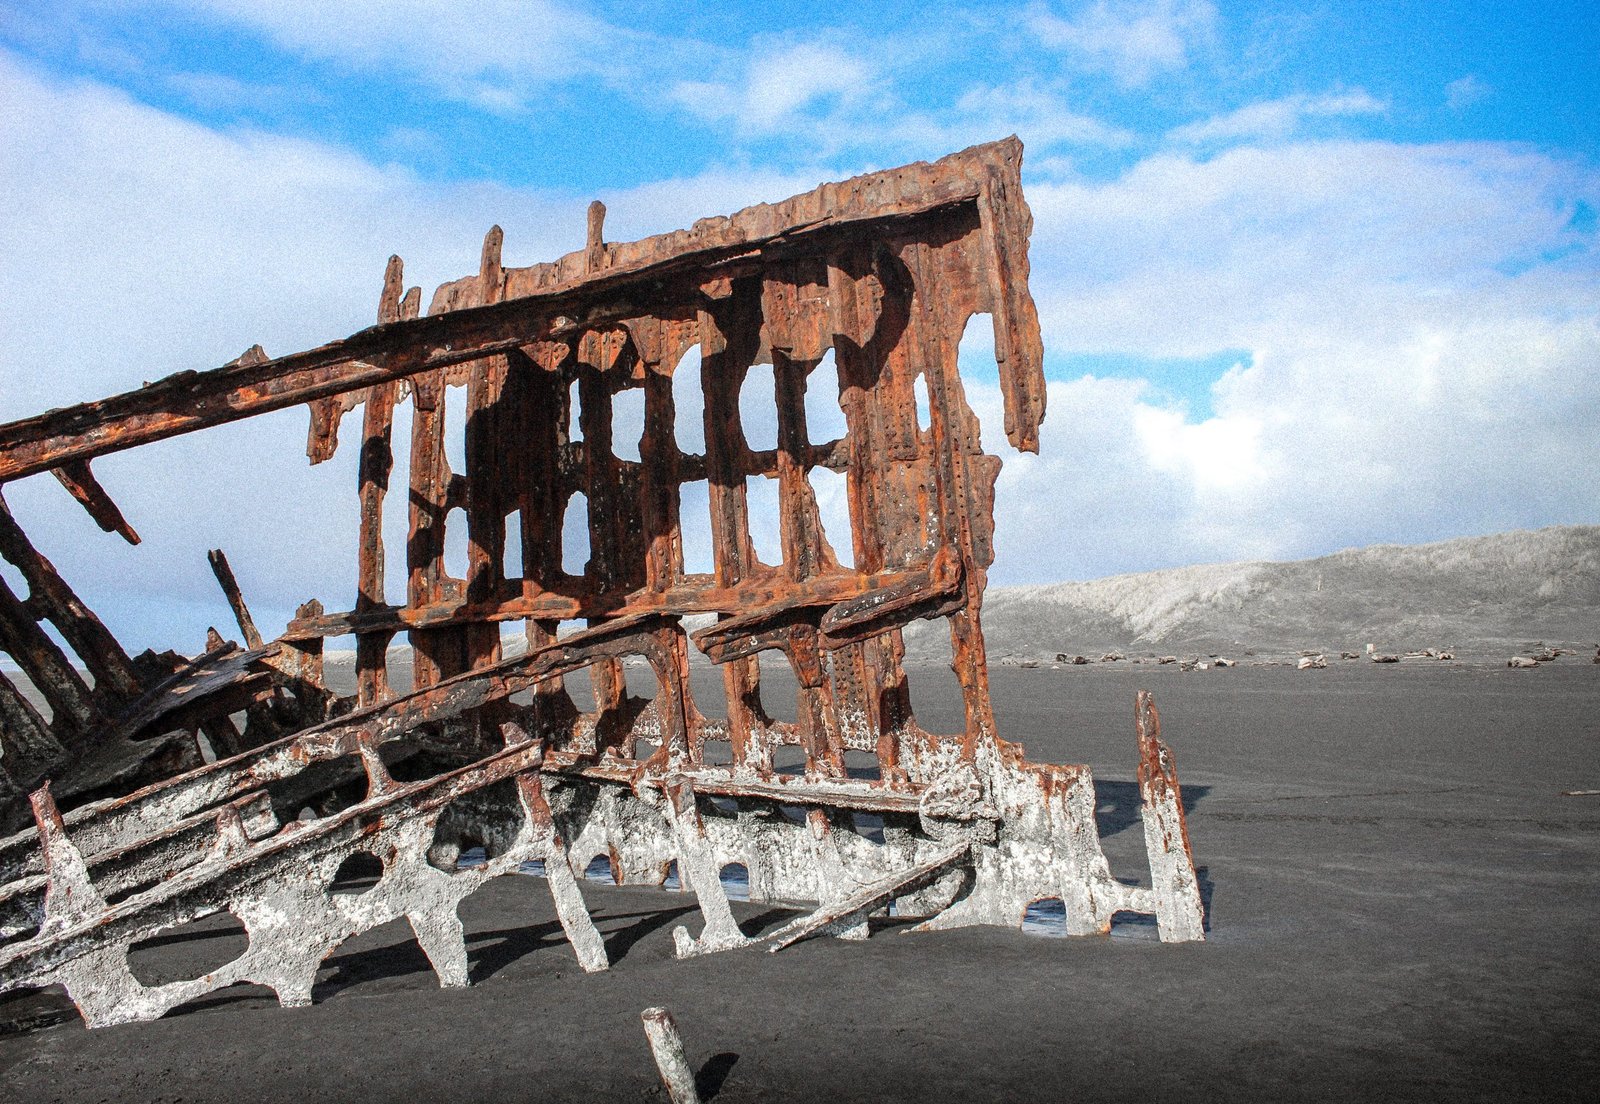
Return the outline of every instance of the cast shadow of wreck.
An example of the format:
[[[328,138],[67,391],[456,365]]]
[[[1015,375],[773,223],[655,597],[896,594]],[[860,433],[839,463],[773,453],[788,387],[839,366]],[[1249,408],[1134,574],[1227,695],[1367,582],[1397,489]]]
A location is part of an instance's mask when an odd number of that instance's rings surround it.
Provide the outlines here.
[[[730,1071],[739,1058],[738,1054],[730,1052],[723,1052],[714,1055],[705,1062],[695,1076],[695,1085],[698,1094],[702,1101],[712,1099],[722,1088]]]
[[[1095,779],[1097,828],[1102,838],[1109,838],[1131,828],[1142,826],[1140,789],[1136,782],[1110,781]],[[1201,897],[1203,930],[1209,932],[1211,927],[1214,884],[1206,865],[1195,868],[1197,882]],[[1180,790],[1185,815],[1190,817],[1212,787],[1196,784],[1184,784]],[[1143,925],[1154,929],[1155,917],[1119,913],[1118,922],[1130,927]],[[1137,879],[1119,879],[1131,884],[1137,884]]]
[[[1096,801],[1096,825],[1102,838],[1110,837],[1141,823],[1141,800],[1139,786],[1134,782],[1096,780],[1094,784]],[[1181,788],[1182,802],[1186,816],[1191,814],[1212,788],[1204,785],[1183,784]]]
[[[413,937],[404,918],[390,923],[394,940],[381,946],[334,952],[323,964],[323,974],[313,988],[313,1002],[321,1003],[348,989],[373,981],[395,981],[412,975],[432,975],[432,965]],[[567,948],[567,940],[558,921],[540,924],[467,932],[470,983],[479,984],[533,953]],[[606,927],[618,921],[632,921],[603,933],[608,959],[614,967],[643,939],[697,912],[696,907],[685,905],[657,910],[596,915],[596,920]],[[273,1002],[272,992],[261,985],[239,984],[173,1008],[169,1015],[180,1016],[244,1002]],[[236,939],[238,933],[231,929],[171,933],[148,942],[152,947]],[[741,922],[745,933],[755,935],[792,918],[795,910],[774,907]],[[737,1056],[719,1055],[706,1064],[717,1087]],[[720,1059],[726,1059],[724,1068],[712,1066]],[[65,1010],[60,1018],[73,1018]]]

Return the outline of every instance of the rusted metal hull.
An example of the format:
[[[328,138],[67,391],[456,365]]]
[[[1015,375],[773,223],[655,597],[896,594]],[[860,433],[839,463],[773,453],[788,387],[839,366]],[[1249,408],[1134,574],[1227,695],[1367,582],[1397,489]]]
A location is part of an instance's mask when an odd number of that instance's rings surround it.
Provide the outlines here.
[[[206,733],[221,760],[180,762],[136,791],[60,813],[47,788],[32,795],[33,827],[0,844],[0,989],[59,980],[94,1024],[149,1017],[219,986],[250,979],[304,1004],[320,960],[349,935],[405,915],[445,985],[467,980],[457,904],[487,878],[542,861],[566,932],[584,969],[606,965],[574,876],[603,855],[620,883],[662,884],[673,868],[704,914],[697,933],[674,933],[682,956],[746,945],[718,876],[732,862],[747,869],[751,899],[814,905],[768,941],[773,950],[816,933],[864,938],[868,917],[889,907],[929,928],[1019,923],[1032,901],[1061,898],[1072,934],[1106,931],[1115,911],[1154,913],[1165,940],[1202,939],[1200,903],[1175,772],[1150,701],[1137,702],[1141,789],[1154,886],[1134,889],[1112,878],[1096,831],[1089,769],[1032,764],[994,728],[979,612],[993,545],[995,458],[985,452],[957,370],[959,340],[974,315],[990,314],[1011,443],[1035,451],[1045,401],[1038,322],[1026,285],[1029,217],[1018,177],[1022,147],[1014,139],[843,183],[627,246],[605,243],[597,206],[587,248],[546,266],[504,269],[498,228],[487,237],[478,274],[439,287],[426,317],[391,259],[375,328],[312,352],[272,360],[256,348],[231,365],[0,428],[0,482],[52,469],[107,529],[137,539],[88,470],[93,457],[303,401],[311,404],[310,459],[333,455],[343,415],[361,406],[359,575],[348,611],[307,603],[277,641],[263,642],[222,554],[211,561],[251,651],[213,641],[212,658],[154,688],[131,678],[121,700],[74,710],[73,664],[38,650],[27,617],[0,604],[0,647],[55,686],[81,746],[137,735]],[[225,908],[246,926],[250,947],[237,962],[195,981],[147,988],[127,971],[131,943]],[[966,716],[960,733],[929,733],[913,713],[899,630],[916,618],[946,619]],[[68,752],[51,727],[28,719],[2,684],[0,705],[32,726],[4,746],[35,748],[31,778],[56,778]],[[322,640],[347,632],[357,637],[355,696],[338,702],[322,686]],[[765,563],[751,538],[751,494],[770,487],[781,522],[781,555]],[[383,514],[406,513],[405,594],[385,593]],[[382,863],[378,884],[356,900],[331,891],[337,870],[358,851]],[[826,531],[814,482],[832,472],[845,481],[850,531]],[[395,405],[413,403],[405,494],[390,494]],[[722,702],[697,701],[688,677],[692,647],[720,668]],[[771,718],[762,686],[781,676],[796,689],[794,721]],[[465,576],[445,569],[445,532],[462,525],[469,537]],[[845,434],[819,440],[807,418],[836,402]],[[691,570],[685,551],[691,526],[712,550],[710,571]],[[562,680],[583,671],[594,690],[594,709],[580,710]],[[637,443],[616,415],[625,396],[644,412]],[[686,434],[676,401],[696,392],[704,417]],[[653,693],[629,692],[627,664],[648,667]],[[502,623],[521,621],[527,646],[503,652]],[[446,437],[464,434],[465,471],[452,471]],[[753,395],[750,370],[770,363],[773,392]],[[589,549],[581,570],[562,562],[575,536]],[[412,691],[397,695],[394,663],[409,661]],[[750,432],[771,422],[776,444],[753,448]],[[78,655],[112,664],[82,632]],[[221,723],[242,705],[251,711],[245,731]]]

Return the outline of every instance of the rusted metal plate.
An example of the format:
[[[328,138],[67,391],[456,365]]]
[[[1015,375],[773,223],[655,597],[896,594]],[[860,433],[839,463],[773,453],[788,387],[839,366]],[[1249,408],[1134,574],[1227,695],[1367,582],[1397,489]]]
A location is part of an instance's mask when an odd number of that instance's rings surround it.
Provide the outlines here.
[[[35,596],[0,595],[0,645],[52,699],[49,724],[0,681],[7,758],[59,783],[89,746],[157,735],[192,756],[116,795],[61,812],[46,788],[32,796],[33,827],[0,842],[0,987],[62,981],[92,1024],[151,1017],[213,988],[247,979],[272,986],[285,1004],[305,1003],[319,961],[351,933],[406,915],[444,984],[466,983],[457,902],[485,879],[540,858],[573,950],[586,970],[606,965],[575,876],[604,855],[619,882],[662,885],[673,868],[701,905],[701,930],[673,935],[684,956],[746,946],[719,877],[729,863],[745,867],[753,900],[814,904],[773,945],[819,933],[864,939],[868,918],[890,906],[928,928],[1019,923],[1034,900],[1061,898],[1073,933],[1104,931],[1117,910],[1155,913],[1164,940],[1203,939],[1203,920],[1175,770],[1147,696],[1138,701],[1139,764],[1153,888],[1117,882],[1099,844],[1088,768],[1031,764],[995,730],[981,622],[999,460],[985,453],[962,386],[957,349],[972,317],[990,314],[1011,443],[1036,450],[1045,397],[1038,319],[1027,286],[1030,216],[1020,188],[1021,143],[1013,139],[861,178],[631,244],[604,241],[602,206],[591,207],[586,247],[551,264],[505,268],[498,227],[486,236],[477,272],[437,288],[426,316],[396,257],[385,271],[376,327],[318,349],[273,359],[256,349],[225,367],[0,427],[0,482],[55,469],[112,530],[132,532],[86,476],[92,457],[298,403],[309,404],[311,461],[334,454],[343,415],[361,409],[355,600],[340,613],[307,602],[277,641],[262,642],[224,556],[212,562],[248,645],[140,673],[1,511],[0,551],[27,574]],[[151,988],[127,972],[127,947],[155,933],[226,908],[246,925],[250,950],[207,978]],[[900,631],[923,617],[946,620],[967,718],[961,732],[928,732],[911,709]],[[339,700],[323,685],[323,639],[356,634],[355,694]],[[330,890],[339,865],[358,852],[376,857],[384,873],[358,907]],[[697,702],[688,682],[692,649],[719,667],[724,703]],[[798,699],[794,720],[775,720],[762,693],[783,667]],[[95,675],[94,692],[38,624],[49,618]],[[821,478],[843,479],[848,521],[819,507]],[[446,567],[446,534],[466,532],[465,576]],[[406,548],[384,548],[385,513],[407,518]],[[563,681],[582,671],[593,688],[593,707],[579,707]],[[404,594],[384,592],[385,561],[405,559]],[[776,512],[776,548],[753,538],[752,523]],[[394,441],[394,409],[409,400],[411,440]],[[406,449],[409,486],[390,487],[396,448]],[[199,765],[197,730],[220,758]],[[789,747],[804,759],[790,771],[774,765]],[[847,754],[863,751],[875,764],[847,770]],[[821,411],[844,433],[810,424]],[[247,709],[243,733],[224,714]],[[686,427],[680,403],[703,411]]]

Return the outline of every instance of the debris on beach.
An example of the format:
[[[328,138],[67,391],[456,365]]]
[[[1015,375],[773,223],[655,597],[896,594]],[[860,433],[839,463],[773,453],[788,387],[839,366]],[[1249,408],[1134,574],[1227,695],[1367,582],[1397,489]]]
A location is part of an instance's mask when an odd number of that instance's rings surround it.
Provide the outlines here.
[[[262,638],[224,555],[210,559],[245,643],[210,634],[203,655],[127,654],[0,505],[0,552],[28,583],[25,598],[0,582],[0,646],[49,705],[48,719],[0,675],[0,820],[0,989],[62,983],[90,1026],[147,1019],[234,982],[266,984],[284,1005],[307,1005],[320,962],[349,937],[404,916],[444,986],[469,983],[459,903],[487,880],[540,860],[571,952],[585,971],[609,965],[577,879],[599,857],[619,884],[661,885],[674,876],[695,895],[702,922],[673,932],[680,957],[747,946],[719,874],[742,864],[752,902],[810,902],[807,913],[767,938],[773,949],[816,935],[865,939],[873,915],[922,918],[916,930],[1019,925],[1032,902],[1062,900],[1068,934],[1106,933],[1116,912],[1154,914],[1162,941],[1202,940],[1203,914],[1176,771],[1152,698],[1141,690],[1133,710],[1150,888],[1114,878],[1097,832],[1090,768],[1032,763],[995,726],[980,615],[992,547],[997,457],[984,452],[956,361],[969,320],[989,316],[1010,444],[1036,452],[1045,399],[1040,328],[1027,282],[1031,217],[1020,188],[1021,142],[1008,140],[852,180],[633,243],[606,242],[603,205],[591,206],[586,247],[547,265],[503,267],[498,227],[485,238],[478,272],[439,287],[427,312],[391,257],[374,327],[309,351],[271,358],[257,346],[215,371],[181,373],[121,395],[0,426],[0,484],[50,471],[108,533],[140,539],[92,474],[96,457],[297,405],[310,407],[309,460],[333,457],[352,412],[359,455],[358,579],[348,609],[307,601],[276,639]],[[145,986],[129,970],[130,945],[223,910],[243,923],[249,944],[239,958],[195,979]],[[901,629],[922,618],[944,621],[965,706],[961,732],[927,732],[912,710]],[[753,446],[741,418],[747,372],[770,363],[776,447]],[[765,563],[751,543],[747,484],[774,489],[782,522],[782,559]],[[675,373],[695,372],[704,406],[702,448],[675,437]],[[349,634],[356,638],[355,694],[338,698],[324,683],[324,640]],[[812,481],[837,478],[849,497],[850,532],[824,531]],[[808,389],[842,408],[846,434],[819,441],[806,419]],[[723,702],[698,703],[689,683],[691,645],[717,665]],[[643,399],[638,459],[614,437],[614,406],[625,397]],[[339,871],[358,859],[383,871],[362,895],[332,893]],[[789,684],[799,704],[792,722],[767,712],[766,685]],[[578,526],[590,557],[577,573],[563,568],[563,530]],[[445,570],[446,531],[468,535],[465,578]],[[687,530],[709,536],[711,571],[685,566]],[[407,518],[405,547],[385,549],[385,512]],[[406,562],[405,593],[385,591],[385,556]],[[563,680],[583,673],[595,706],[580,710]],[[388,485],[397,447],[409,452],[409,486]],[[527,649],[501,651],[504,623],[524,625]],[[410,441],[393,440],[397,405],[412,402]],[[465,434],[465,471],[452,470],[446,434]],[[395,690],[399,655],[410,663],[410,691]]]
[[[645,1034],[658,1070],[672,1104],[701,1104],[693,1070],[688,1061],[676,1021],[666,1008],[652,1006],[641,1013]]]
[[[1507,663],[1507,667],[1512,668],[1534,668],[1540,666],[1543,661],[1539,658],[1524,656],[1512,656]]]
[[[1328,665],[1325,655],[1318,654],[1302,656],[1296,664],[1298,670],[1315,669],[1324,669]]]

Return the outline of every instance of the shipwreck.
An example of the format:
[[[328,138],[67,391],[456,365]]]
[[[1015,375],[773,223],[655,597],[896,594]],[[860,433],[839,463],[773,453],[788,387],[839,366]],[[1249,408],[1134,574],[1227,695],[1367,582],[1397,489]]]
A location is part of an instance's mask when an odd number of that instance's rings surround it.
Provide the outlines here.
[[[0,990],[61,983],[91,1026],[148,1018],[236,981],[269,985],[284,1005],[309,1004],[319,963],[351,935],[405,916],[443,985],[466,985],[469,969],[457,905],[487,880],[540,860],[571,950],[586,971],[607,968],[607,950],[584,904],[580,876],[598,855],[623,885],[682,880],[703,920],[673,933],[680,956],[761,943],[774,950],[815,934],[865,939],[869,918],[889,908],[927,929],[1021,923],[1030,902],[1059,897],[1070,934],[1105,932],[1118,911],[1155,915],[1163,941],[1203,939],[1203,915],[1176,773],[1147,694],[1133,708],[1150,886],[1114,879],[1098,836],[1089,768],[1032,763],[995,729],[981,625],[999,458],[985,453],[958,371],[958,344],[970,318],[989,315],[1010,443],[1036,452],[1045,399],[1040,327],[1027,282],[1031,217],[1020,187],[1021,144],[1015,138],[844,182],[632,243],[606,242],[601,205],[591,207],[586,248],[552,263],[504,268],[498,228],[487,235],[478,272],[438,287],[427,313],[391,258],[373,327],[314,350],[271,358],[257,347],[216,370],[180,373],[130,392],[0,426],[0,484],[51,472],[108,533],[139,537],[91,471],[95,457],[298,404],[309,406],[313,464],[359,432],[359,576],[346,609],[308,601],[275,639],[262,638],[223,554],[211,566],[235,613],[242,644],[212,634],[199,654],[128,654],[0,504],[0,552],[28,592],[0,585],[0,781],[0,929]],[[133,943],[224,909],[242,922],[249,946],[236,960],[196,979],[145,986],[127,965]],[[927,732],[912,711],[900,629],[919,618],[946,621],[966,719],[959,733]],[[755,940],[736,923],[719,874],[735,862],[748,870],[750,900],[796,904],[799,918]],[[741,385],[755,364],[771,365],[777,446],[753,449],[741,421]],[[751,487],[776,490],[782,561],[764,563],[751,539]],[[696,371],[704,406],[703,449],[675,435],[674,374]],[[350,633],[356,642],[354,694],[340,697],[325,685],[323,641]],[[812,482],[815,472],[837,473],[848,488],[849,532],[825,531]],[[763,705],[763,680],[787,669],[799,690],[794,722],[775,720]],[[807,393],[840,407],[847,433],[821,441],[807,424]],[[716,666],[724,701],[703,712],[689,678],[695,652]],[[352,855],[382,871],[360,896],[330,891]],[[709,526],[711,571],[686,570],[684,526]],[[643,399],[638,447],[615,439],[614,403]],[[563,568],[563,527],[583,525],[590,556],[580,572]],[[466,527],[466,577],[445,570],[446,526]],[[580,709],[563,682],[582,671],[593,686],[593,709]],[[385,592],[385,557],[404,557],[405,593]],[[385,548],[383,517],[407,519],[405,548]],[[397,447],[408,450],[409,487],[388,485]],[[451,470],[445,436],[464,433],[466,470]],[[410,402],[410,441],[395,441],[395,409]],[[654,684],[648,698],[629,689],[628,668]],[[507,622],[525,627],[525,646],[506,646]]]

